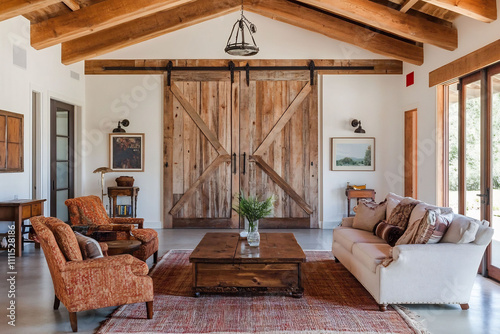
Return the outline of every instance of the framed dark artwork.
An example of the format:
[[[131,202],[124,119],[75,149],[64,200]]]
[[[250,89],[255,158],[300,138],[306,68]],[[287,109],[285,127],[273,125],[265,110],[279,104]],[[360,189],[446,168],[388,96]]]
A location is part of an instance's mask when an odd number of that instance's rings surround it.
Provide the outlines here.
[[[338,171],[375,171],[375,137],[335,137],[331,139],[331,170]]]
[[[144,151],[145,149],[144,134],[112,133],[109,136],[109,167],[115,171],[137,171],[139,172],[144,171]]]

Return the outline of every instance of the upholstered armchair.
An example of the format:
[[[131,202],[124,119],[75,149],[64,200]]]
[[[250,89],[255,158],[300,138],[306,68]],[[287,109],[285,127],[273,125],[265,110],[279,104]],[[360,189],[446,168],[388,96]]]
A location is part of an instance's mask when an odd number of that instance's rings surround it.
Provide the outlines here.
[[[73,332],[77,332],[77,319],[76,312],[93,309],[142,302],[146,302],[147,316],[148,320],[153,317],[153,285],[152,278],[148,276],[149,269],[146,263],[128,254],[84,260],[75,235],[70,226],[56,218],[38,216],[31,219],[32,225],[36,232],[45,256],[52,278],[55,294],[54,309],[58,309],[61,302],[68,309],[70,316],[70,321]]]
[[[154,257],[153,262],[157,263],[157,254],[159,245],[157,232],[152,229],[143,229],[144,218],[109,218],[100,198],[96,196],[90,195],[66,200],[65,203],[69,211],[70,222],[74,231],[77,231],[85,235],[90,236],[95,232],[104,231],[116,231],[117,239],[121,240],[128,239],[136,239],[142,242],[140,247],[131,254],[145,262],[152,254]]]

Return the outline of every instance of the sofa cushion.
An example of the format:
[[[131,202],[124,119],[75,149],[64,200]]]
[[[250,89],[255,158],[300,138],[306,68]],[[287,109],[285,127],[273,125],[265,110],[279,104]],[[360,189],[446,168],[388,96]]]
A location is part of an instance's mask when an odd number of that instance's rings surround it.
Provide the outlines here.
[[[335,228],[334,231],[334,240],[344,247],[348,252],[352,252],[352,248],[354,244],[359,243],[385,243],[385,241],[372,233],[367,231],[350,228]]]
[[[444,235],[441,241],[447,243],[469,243],[475,240],[477,232],[479,228],[482,223],[475,219],[458,214],[454,216],[454,217],[447,231]]]
[[[409,222],[408,226],[403,235],[397,242],[396,245],[407,244],[426,244],[432,235],[434,228],[436,220],[436,216],[441,213],[439,209],[434,210],[432,209],[424,209],[424,215],[418,220],[411,222]],[[415,207],[414,211],[415,211],[420,204]]]
[[[153,239],[158,237],[158,235],[156,231],[152,229],[135,229],[131,231],[131,232],[134,237],[144,243],[150,242]]]
[[[89,237],[87,237],[77,232],[75,232],[76,240],[77,238],[78,242],[82,255],[83,259],[88,259],[99,258],[104,257],[103,252],[100,245],[96,240]]]
[[[51,230],[54,236],[61,251],[65,257],[69,261],[79,261],[83,260],[82,254],[76,238],[75,234],[69,225],[57,219],[52,220],[47,220],[46,224]]]
[[[430,244],[436,243],[440,242],[444,235],[448,229],[453,219],[454,214],[452,212],[444,214],[442,213],[437,215],[434,227],[432,234],[427,243]]]
[[[387,220],[390,216],[395,207],[404,199],[404,197],[397,195],[393,193],[389,193],[386,197],[387,202],[386,213],[386,218]]]
[[[382,263],[382,261],[390,256],[390,251],[392,247],[385,243],[356,243],[352,249],[352,253],[356,259],[362,263],[366,267],[375,273],[376,271],[376,267]]]
[[[379,237],[385,240],[390,246],[394,246],[398,240],[404,233],[405,232],[401,227],[392,225],[387,223],[386,221],[382,221],[376,225],[374,234]]]
[[[369,201],[361,200],[358,205],[355,217],[354,216],[353,227],[357,229],[361,229],[366,231],[373,232],[374,228],[377,223],[385,218],[387,201],[385,199],[383,202],[379,203]]]
[[[482,221],[483,225],[480,225],[478,229],[474,243],[480,245],[486,245],[491,241],[494,231],[493,229],[489,228],[489,222],[485,221]],[[483,223],[486,222],[487,224]]]
[[[410,216],[412,211],[419,202],[412,198],[407,197],[400,202],[394,209],[391,213],[390,217],[387,219],[387,223],[406,229]]]

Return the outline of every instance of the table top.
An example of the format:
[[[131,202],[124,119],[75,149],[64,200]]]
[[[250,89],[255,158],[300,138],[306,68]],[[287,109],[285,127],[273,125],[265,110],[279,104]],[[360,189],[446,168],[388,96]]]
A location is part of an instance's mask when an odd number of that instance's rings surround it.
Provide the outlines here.
[[[260,245],[257,247],[250,247],[245,238],[240,238],[238,233],[207,233],[200,242],[190,256],[190,262],[221,263],[294,263],[306,261],[306,256],[292,233],[260,233]]]
[[[136,248],[140,246],[141,242],[138,240],[115,240],[111,241],[104,241],[108,246],[109,249],[119,249],[128,250]]]
[[[17,199],[15,200],[1,201],[0,204],[0,206],[18,206],[18,205],[34,203],[40,202],[44,202],[47,200],[45,199]]]

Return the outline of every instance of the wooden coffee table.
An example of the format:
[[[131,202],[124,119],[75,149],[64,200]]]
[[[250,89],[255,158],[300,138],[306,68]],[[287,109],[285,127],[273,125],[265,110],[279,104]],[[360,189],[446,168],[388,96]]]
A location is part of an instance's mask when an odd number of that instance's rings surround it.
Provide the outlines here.
[[[306,261],[306,256],[294,237],[293,233],[260,233],[261,239],[259,247],[250,247],[245,239],[240,238],[238,233],[207,233],[192,253],[189,259],[192,264],[193,272],[193,290],[196,297],[203,293],[242,292],[256,292],[277,290],[286,292],[297,298],[302,297],[303,291],[301,276],[301,264]]]

